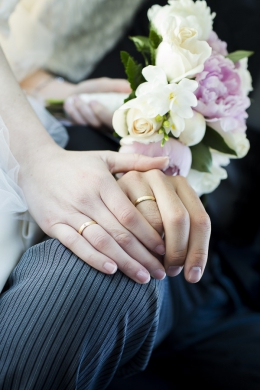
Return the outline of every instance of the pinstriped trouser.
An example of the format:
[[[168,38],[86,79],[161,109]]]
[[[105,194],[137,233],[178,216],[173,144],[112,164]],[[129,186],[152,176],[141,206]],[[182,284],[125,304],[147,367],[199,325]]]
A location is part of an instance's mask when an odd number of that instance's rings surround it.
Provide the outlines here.
[[[48,240],[29,249],[24,255],[10,277],[3,293],[0,297],[0,390],[26,390],[105,389],[115,375],[129,375],[144,369],[147,364],[153,348],[169,333],[173,322],[172,309],[167,278],[162,281],[153,279],[146,285],[137,284],[119,271],[113,275],[102,274],[86,264],[56,240]]]

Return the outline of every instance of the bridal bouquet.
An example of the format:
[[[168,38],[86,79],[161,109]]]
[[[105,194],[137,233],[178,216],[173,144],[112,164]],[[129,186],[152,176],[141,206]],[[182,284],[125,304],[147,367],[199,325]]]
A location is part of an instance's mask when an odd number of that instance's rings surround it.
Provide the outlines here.
[[[247,61],[252,52],[242,51],[228,53],[226,42],[220,40],[213,29],[213,20],[215,16],[210,10],[205,1],[181,0],[171,0],[166,6],[153,5],[148,12],[150,27],[149,36],[136,36],[131,38],[144,59],[144,64],[139,64],[126,52],[121,52],[121,56],[132,92],[121,107],[114,112],[113,121],[114,130],[121,138],[119,151],[123,153],[138,153],[150,156],[169,155],[170,163],[165,173],[169,175],[184,175],[199,196],[213,191],[228,174],[224,168],[232,158],[243,158],[249,150],[249,142],[246,136],[246,111],[250,104],[249,93],[252,89],[250,73],[247,68]]]

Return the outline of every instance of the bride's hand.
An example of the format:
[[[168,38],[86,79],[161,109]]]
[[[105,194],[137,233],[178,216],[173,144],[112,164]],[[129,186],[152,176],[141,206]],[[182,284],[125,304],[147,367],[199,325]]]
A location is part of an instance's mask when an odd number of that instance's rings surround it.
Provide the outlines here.
[[[133,203],[140,197],[147,195],[156,197],[156,202],[149,200],[139,203],[136,207],[138,210],[157,231],[161,236],[164,232],[165,237],[166,251],[163,262],[167,275],[172,276],[178,275],[184,267],[184,274],[187,281],[194,283],[199,281],[204,271],[208,255],[208,249],[211,227],[209,217],[204,208],[200,200],[185,178],[180,176],[167,176],[162,172],[158,170],[153,170],[146,172],[129,172],[122,176],[118,181],[119,185]]]
[[[76,87],[73,95],[66,99],[64,106],[65,111],[74,123],[82,125],[89,125],[96,128],[100,127],[104,125],[107,127],[112,129],[112,120],[113,112],[103,105],[96,101],[89,102],[88,104],[81,100],[78,95],[83,93],[110,92],[130,93],[131,89],[127,80],[123,79],[113,79],[104,77],[102,78],[90,79],[80,83]]]
[[[28,160],[27,165],[21,168],[21,185],[24,191],[29,206],[29,210],[36,221],[47,235],[57,239],[88,264],[105,273],[112,274],[118,269],[139,283],[147,283],[150,279],[150,275],[158,279],[164,278],[165,272],[163,265],[150,253],[165,254],[164,242],[161,237],[138,211],[117,184],[113,174],[130,170],[145,170],[157,168],[162,169],[168,164],[168,159],[160,158],[155,159],[139,155],[122,154],[108,151],[90,152],[80,152],[66,151],[56,146],[48,146],[47,150],[42,149],[38,150],[34,161]],[[82,225],[90,220],[98,222],[84,229],[82,236],[78,231]]]

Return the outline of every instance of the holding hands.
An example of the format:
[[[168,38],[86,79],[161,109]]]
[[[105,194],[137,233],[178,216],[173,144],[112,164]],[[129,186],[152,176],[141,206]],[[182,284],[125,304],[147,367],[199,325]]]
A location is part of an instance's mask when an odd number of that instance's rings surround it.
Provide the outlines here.
[[[23,168],[21,174],[21,183],[33,217],[46,234],[57,239],[88,264],[105,273],[112,274],[118,269],[138,283],[147,283],[151,276],[157,279],[163,279],[166,273],[170,276],[176,276],[183,268],[187,281],[196,282],[200,279],[206,264],[210,230],[210,220],[200,200],[184,178],[179,176],[175,177],[166,176],[162,171],[168,164],[168,158],[151,158],[139,155],[123,154],[108,151],[92,152],[80,152],[66,151],[53,144],[47,151],[43,149],[37,153],[37,160]],[[154,196],[157,201],[146,201],[134,206],[133,202],[144,195]],[[96,223],[79,232],[80,226],[91,221]],[[117,182],[112,174],[127,172]],[[161,238],[164,233],[165,241]]]

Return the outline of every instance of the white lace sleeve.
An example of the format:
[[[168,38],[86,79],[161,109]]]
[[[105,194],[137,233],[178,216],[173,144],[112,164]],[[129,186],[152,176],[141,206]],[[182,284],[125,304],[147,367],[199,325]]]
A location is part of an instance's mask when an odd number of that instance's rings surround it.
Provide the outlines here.
[[[0,118],[0,214],[12,214],[21,213],[25,212],[28,208],[22,191],[18,184],[18,177],[19,165],[18,163],[12,154],[9,147],[9,134],[7,129],[1,117]]]
[[[18,185],[18,180],[19,164],[13,156],[9,147],[9,132],[0,116],[0,214],[11,214],[15,215],[19,218],[24,219],[23,214],[20,214],[28,210],[24,195],[21,189]],[[46,129],[58,145],[62,147],[65,147],[68,141],[68,134],[65,128],[51,115],[47,111],[39,102],[32,98],[28,98],[32,107]]]
[[[0,30],[3,34],[7,35],[9,32],[9,20],[10,16],[14,10],[17,4],[20,0],[0,0]]]

